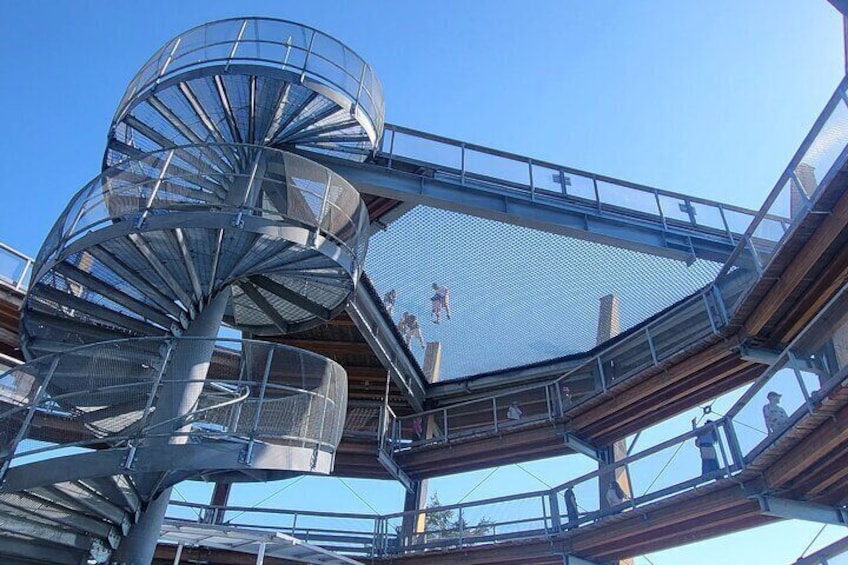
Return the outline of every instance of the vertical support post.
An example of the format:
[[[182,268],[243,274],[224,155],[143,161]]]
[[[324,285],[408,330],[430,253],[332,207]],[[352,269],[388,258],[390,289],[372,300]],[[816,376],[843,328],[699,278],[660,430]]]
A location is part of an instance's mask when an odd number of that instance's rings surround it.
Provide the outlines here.
[[[466,146],[464,142],[460,144],[461,152],[461,161],[460,180],[460,184],[464,186],[465,185],[466,169]]]
[[[261,542],[259,545],[259,550],[256,559],[256,565],[263,565],[266,551],[266,542]]]
[[[735,239],[727,221],[725,212],[722,204],[718,204],[718,208],[719,212],[725,231],[728,236],[729,240],[732,245],[735,245],[736,243]]]
[[[798,367],[798,361],[791,348],[787,350],[790,363],[805,400],[805,404],[809,413],[812,414],[814,408],[808,391]]]
[[[558,533],[562,531],[561,516],[558,500],[558,494],[556,490],[552,490],[548,495],[548,503],[551,515],[551,533]]]
[[[753,258],[756,269],[758,276],[762,276],[764,266],[754,245],[750,235],[746,234],[744,238],[745,243],[749,251]]]
[[[655,346],[652,338],[650,330],[648,326],[645,326],[645,332],[647,341],[651,355],[652,361],[655,366],[659,364]]]
[[[458,510],[459,510],[458,514],[459,536],[459,545],[461,549],[464,545],[464,534],[465,526],[463,514],[463,507],[460,506]]]
[[[658,213],[662,223],[664,231],[668,229],[666,218],[663,211],[659,194],[659,190],[654,189],[655,202],[657,206]]]
[[[495,433],[499,433],[499,425],[497,407],[497,397],[492,397],[492,402],[493,424]]]
[[[597,365],[599,373],[599,377],[601,382],[602,392],[606,393],[607,389],[605,374],[602,364],[600,354],[596,358]]]
[[[597,209],[600,213],[602,210],[601,201],[599,193],[599,189],[598,185],[597,178],[593,176],[592,179]]]
[[[395,140],[397,133],[395,129],[390,129],[391,135],[391,140],[389,146],[389,157],[387,163],[387,168],[390,169],[392,168],[392,164],[394,153],[394,146]]]
[[[22,288],[28,272],[33,265],[33,261],[30,259],[26,259],[24,265],[24,266],[18,279],[15,286],[16,290],[21,290]]]
[[[259,395],[254,413],[254,419],[250,433],[249,440],[244,457],[244,462],[249,464],[252,457],[252,452],[262,413],[262,409],[267,388],[268,378],[272,363],[275,351],[275,347],[270,347],[267,355],[265,368],[263,374],[263,379],[260,385]],[[310,396],[310,410],[312,403],[313,397]]]
[[[722,458],[724,462],[725,472],[727,476],[730,476],[731,471],[730,468],[730,464],[720,433],[718,433],[718,427],[715,423],[713,429],[716,437],[718,438],[718,442],[719,448]]]
[[[531,201],[535,201],[535,188],[533,170],[533,163],[532,159],[528,159],[528,164],[529,182],[531,197]]]
[[[305,79],[306,72],[308,68],[309,60],[311,56],[316,32],[312,29],[310,39],[308,43],[306,54],[304,60],[302,71],[300,77],[300,82],[303,83]]]
[[[732,418],[725,418],[725,430],[728,436],[729,448],[734,461],[740,470],[744,470],[746,466],[745,463],[744,455],[740,446]]]
[[[717,327],[713,317],[712,311],[709,304],[706,293],[701,294],[706,312],[708,316],[713,334],[717,334]]]
[[[175,552],[175,556],[173,561],[173,565],[179,565],[181,558],[182,552],[184,547],[184,543],[179,543]]]
[[[136,227],[138,230],[142,227],[149,213],[150,208],[153,204],[160,188],[165,178],[174,154],[174,150],[169,151],[164,164],[158,176],[144,209],[141,214],[137,222]]]
[[[354,116],[359,106],[359,102],[362,91],[367,67],[366,63],[362,60],[362,67],[359,78],[357,91],[354,103],[351,107],[350,115]]]
[[[234,58],[247,25],[248,21],[246,18],[242,23],[239,32],[231,50],[228,56],[226,66],[225,64],[224,72],[228,72],[231,61]]]
[[[159,72],[156,81],[157,84],[165,73],[173,58],[180,44],[182,37],[177,37],[174,42],[167,58],[165,62]]]

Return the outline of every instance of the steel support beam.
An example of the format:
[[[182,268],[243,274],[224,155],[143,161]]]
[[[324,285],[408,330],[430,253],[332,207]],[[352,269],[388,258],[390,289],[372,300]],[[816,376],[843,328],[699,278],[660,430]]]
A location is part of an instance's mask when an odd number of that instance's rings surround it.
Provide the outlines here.
[[[598,462],[604,462],[603,450],[586,441],[579,438],[570,432],[563,433],[563,438],[566,446],[578,453],[585,455]]]
[[[822,523],[848,526],[848,510],[843,508],[765,495],[756,497],[763,515],[788,519],[797,519]]]
[[[568,554],[563,554],[563,565],[599,565],[598,563],[584,559],[583,558]]]
[[[388,371],[390,377],[416,412],[423,411],[425,392],[424,376],[414,359],[397,337],[390,319],[385,315],[382,304],[369,293],[362,281],[357,286],[353,299],[346,309],[348,314],[382,364]]]

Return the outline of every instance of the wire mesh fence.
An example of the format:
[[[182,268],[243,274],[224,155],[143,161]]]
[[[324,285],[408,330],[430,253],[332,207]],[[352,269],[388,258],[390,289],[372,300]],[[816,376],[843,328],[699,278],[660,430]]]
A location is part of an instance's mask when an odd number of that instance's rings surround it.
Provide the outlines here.
[[[254,442],[307,448],[333,453],[341,438],[346,410],[347,392],[345,372],[335,363],[312,353],[277,344],[245,340],[217,340],[182,338],[158,339],[147,338],[103,343],[41,358],[15,368],[0,377],[0,428],[3,468],[93,450],[159,445],[163,443],[198,443],[224,441],[248,444]],[[181,356],[199,360],[204,354],[210,363],[206,374],[188,375],[175,373],[181,365],[174,361]]]

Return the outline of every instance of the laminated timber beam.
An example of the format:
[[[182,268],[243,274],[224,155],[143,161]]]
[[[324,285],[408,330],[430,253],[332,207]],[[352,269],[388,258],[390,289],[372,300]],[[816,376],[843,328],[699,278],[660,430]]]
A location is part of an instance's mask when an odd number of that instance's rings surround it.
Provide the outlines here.
[[[768,485],[773,488],[784,486],[791,480],[805,472],[810,467],[816,465],[817,461],[836,450],[848,440],[848,406],[845,406],[830,419],[825,421],[801,442],[775,462],[763,473],[763,477]]]
[[[742,330],[746,335],[757,335],[768,323],[780,308],[784,306],[795,289],[807,278],[818,263],[819,259],[836,240],[848,224],[848,192],[838,202],[826,219],[822,222],[799,252],[795,254],[791,263],[784,271],[762,300],[757,308],[744,323]]]

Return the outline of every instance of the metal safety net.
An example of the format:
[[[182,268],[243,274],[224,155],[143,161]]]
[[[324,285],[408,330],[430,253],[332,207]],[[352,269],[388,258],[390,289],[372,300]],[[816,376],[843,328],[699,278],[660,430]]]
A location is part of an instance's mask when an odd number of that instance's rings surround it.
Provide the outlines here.
[[[617,310],[609,314],[612,334],[625,331],[713,281],[722,264],[700,259],[685,261],[546,232],[444,210],[419,206],[372,237],[366,270],[381,296],[394,289],[397,297],[392,317],[397,324],[406,311],[414,315],[420,326],[424,341],[441,343],[441,380],[453,379],[588,351],[597,344],[602,296],[616,296]],[[434,283],[449,290],[450,320],[443,308],[436,325],[433,313]],[[419,362],[423,362],[423,349],[413,335],[409,346]]]

